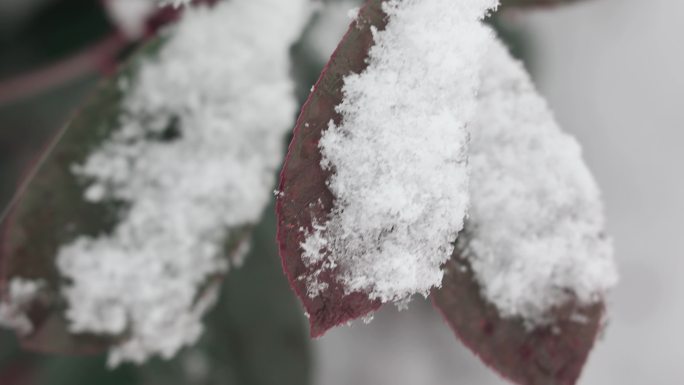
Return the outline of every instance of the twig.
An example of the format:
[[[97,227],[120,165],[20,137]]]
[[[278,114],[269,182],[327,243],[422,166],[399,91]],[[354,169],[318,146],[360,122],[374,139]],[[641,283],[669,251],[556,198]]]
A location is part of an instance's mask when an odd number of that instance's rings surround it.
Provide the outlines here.
[[[0,106],[39,94],[46,90],[68,82],[90,72],[107,71],[113,67],[119,53],[130,43],[121,33],[114,33],[75,55],[40,69],[0,82]]]

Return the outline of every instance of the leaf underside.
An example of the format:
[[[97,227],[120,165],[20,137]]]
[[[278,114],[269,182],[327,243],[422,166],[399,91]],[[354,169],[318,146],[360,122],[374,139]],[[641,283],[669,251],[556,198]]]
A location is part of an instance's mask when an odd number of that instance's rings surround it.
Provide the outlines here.
[[[482,298],[480,286],[476,282],[468,261],[456,252],[446,264],[442,287],[432,291],[431,296],[434,304],[464,344],[480,358],[484,363],[505,378],[519,385],[575,385],[591,349],[601,329],[604,306],[601,302],[590,306],[580,306],[575,303],[570,303],[553,311],[554,326],[540,327],[530,331],[520,319],[502,318],[495,307]]]
[[[303,303],[309,316],[311,335],[316,338],[331,328],[367,314],[379,308],[380,301],[369,299],[367,294],[358,292],[348,294],[337,280],[334,271],[323,271],[318,277],[319,281],[328,284],[328,288],[312,299],[307,293],[306,277],[311,277],[320,266],[307,266],[303,263],[301,245],[307,232],[311,232],[313,223],[325,223],[334,205],[334,197],[326,185],[330,172],[322,169],[320,163],[322,158],[318,145],[322,134],[331,120],[339,124],[342,117],[334,110],[343,100],[342,88],[344,77],[352,73],[361,73],[367,66],[366,59],[374,41],[370,26],[383,30],[386,24],[386,16],[380,7],[384,0],[369,0],[361,10],[329,61],[303,108],[297,122],[281,176],[279,190],[281,194],[277,203],[278,237],[283,267],[292,287]]]

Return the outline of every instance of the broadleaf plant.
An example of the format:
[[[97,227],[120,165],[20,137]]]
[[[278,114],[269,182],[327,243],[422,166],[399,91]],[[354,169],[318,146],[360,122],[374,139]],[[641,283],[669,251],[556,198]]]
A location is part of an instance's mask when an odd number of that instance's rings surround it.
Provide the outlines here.
[[[480,61],[458,62],[453,66],[477,65],[481,83],[473,97],[477,106],[473,115],[455,105],[454,109],[464,115],[473,140],[464,150],[453,142],[454,158],[463,150],[470,156],[470,211],[462,231],[450,241],[454,255],[442,265],[443,280],[432,288],[433,301],[453,329],[470,349],[501,375],[521,385],[553,384],[574,385],[602,325],[604,313],[603,296],[616,282],[610,242],[603,233],[602,207],[597,187],[581,158],[581,152],[573,139],[561,132],[522,68],[494,38]],[[385,77],[399,83],[414,80],[409,72],[393,72],[380,64],[380,73],[363,77],[371,64],[399,58],[411,62],[405,55],[379,57],[378,52],[396,47],[381,36],[388,23],[406,23],[406,29],[414,28],[406,14],[414,7],[427,16],[429,4],[419,10],[413,2],[367,0],[318,80],[300,114],[281,176],[277,207],[280,248],[284,269],[308,313],[312,336],[320,336],[330,328],[370,314],[391,298],[381,296],[373,285],[364,286],[357,283],[384,277],[367,270],[349,273],[358,261],[379,253],[398,260],[400,253],[411,253],[396,246],[390,235],[404,225],[401,211],[414,206],[394,207],[396,213],[379,220],[372,212],[399,192],[395,188],[379,199],[367,192],[358,198],[372,203],[357,219],[371,224],[358,227],[348,216],[350,192],[371,169],[368,191],[382,191],[384,185],[396,187],[381,174],[412,160],[422,161],[440,149],[419,148],[389,156],[395,163],[372,164],[383,155],[364,158],[366,149],[352,141],[357,137],[370,137],[364,130],[383,130],[388,137],[397,129],[396,123],[386,127],[365,125],[372,117],[359,118],[348,111],[372,109],[372,97],[383,99],[380,105],[396,105],[403,109],[414,108],[410,103],[434,104],[434,93],[421,99],[398,87],[396,92],[377,92]],[[435,28],[432,42],[413,36],[393,35],[395,39],[405,38],[407,47],[421,47],[441,41]],[[331,151],[341,149],[346,141],[357,144],[345,151],[366,160],[350,169],[344,156]],[[376,259],[375,265],[385,269],[388,277],[400,268],[395,261]],[[369,150],[385,154],[392,145],[370,138]],[[462,5],[465,15],[477,8],[477,0]],[[434,0],[430,4],[446,13],[450,5]],[[473,28],[473,35],[453,33],[454,39],[477,39]],[[411,270],[405,274],[420,281],[423,273]],[[364,89],[359,79],[379,82]],[[409,234],[423,224],[408,224]],[[367,250],[357,247],[372,237]],[[384,287],[401,282],[374,282]],[[425,194],[436,186],[425,184]],[[348,184],[341,184],[340,178],[350,178]],[[416,75],[416,82],[429,80]],[[442,215],[464,215],[456,211]],[[415,259],[432,257],[416,254]],[[467,94],[461,102],[470,103]],[[411,171],[402,173],[412,179]],[[439,25],[438,17],[430,20]]]
[[[162,39],[154,39],[143,47],[110,79],[103,82],[89,101],[69,124],[65,125],[44,151],[44,159],[38,159],[25,178],[7,215],[3,220],[2,249],[2,280],[7,286],[16,278],[37,282],[40,286],[40,293],[30,312],[33,329],[29,335],[23,336],[22,341],[27,348],[38,351],[72,353],[97,351],[104,349],[108,342],[96,337],[69,333],[64,314],[66,303],[60,292],[65,282],[57,267],[57,256],[59,247],[81,235],[94,235],[111,232],[117,221],[121,204],[114,202],[95,204],[84,199],[86,185],[71,170],[71,165],[82,163],[117,127],[124,93],[119,82],[129,80],[136,72],[142,61],[155,54],[162,43]]]
[[[113,367],[125,361],[142,362],[155,354],[170,359],[179,349],[196,341],[202,332],[201,317],[213,305],[218,285],[229,267],[237,267],[248,250],[251,231],[268,204],[283,139],[295,109],[294,85],[289,76],[289,47],[296,41],[310,13],[306,0],[286,5],[272,0],[222,2],[213,8],[201,6],[190,8],[178,24],[140,49],[118,74],[106,81],[79,114],[60,132],[21,188],[7,218],[2,242],[5,322],[21,326],[25,347],[55,353],[93,352],[106,347],[109,351],[109,362]],[[259,11],[263,5],[283,9],[266,16]],[[256,40],[251,34],[236,33],[240,27],[260,33]],[[215,36],[230,36],[217,46]],[[271,27],[267,31],[259,26],[262,21]]]
[[[283,270],[305,309],[313,338],[358,318],[367,319],[386,302],[405,308],[415,294],[428,297],[464,344],[500,375],[520,385],[574,385],[605,320],[605,296],[617,281],[610,240],[605,234],[600,194],[574,139],[562,132],[520,63],[513,58],[485,20],[499,7],[540,6],[573,2],[569,0],[368,0],[358,12],[300,111],[276,193],[276,209],[277,239]],[[151,385],[173,383],[308,384],[308,352],[291,299],[273,274],[273,261],[253,254],[242,270],[229,274],[219,305],[204,324],[200,320],[215,305],[228,269],[241,266],[255,227],[269,234],[270,222],[261,222],[284,137],[295,108],[288,52],[311,14],[309,0],[230,0],[211,7],[191,6],[177,25],[140,47],[120,71],[102,84],[91,100],[49,145],[28,175],[2,225],[0,323],[15,329],[28,350],[62,354],[108,352],[108,365],[152,362],[134,371],[118,369],[132,382]],[[199,356],[212,357],[200,378],[178,368]],[[257,236],[256,253],[269,255],[263,235]],[[278,371],[261,371],[261,359],[278,366]],[[53,367],[79,366],[84,361],[70,360]],[[191,0],[160,1],[180,7]]]
[[[320,167],[321,155],[318,146],[322,131],[326,129],[331,119],[339,122],[341,118],[335,111],[335,106],[341,103],[343,97],[341,88],[344,76],[349,73],[358,73],[366,68],[367,53],[373,43],[372,27],[382,29],[386,17],[381,9],[382,1],[370,1],[360,10],[356,19],[326,66],[301,112],[294,129],[294,134],[282,172],[276,208],[278,216],[278,237],[284,269],[293,288],[305,306],[311,327],[311,334],[315,337],[322,335],[326,330],[372,312],[380,307],[380,301],[369,300],[363,293],[345,293],[343,288],[329,272],[322,272],[320,279],[331,285],[329,290],[314,298],[308,296],[308,282],[303,278],[312,275],[321,266],[306,266],[301,259],[300,244],[304,241],[305,233],[301,227],[307,225],[311,228],[313,223],[324,220],[332,209],[333,197],[326,184],[330,173]]]

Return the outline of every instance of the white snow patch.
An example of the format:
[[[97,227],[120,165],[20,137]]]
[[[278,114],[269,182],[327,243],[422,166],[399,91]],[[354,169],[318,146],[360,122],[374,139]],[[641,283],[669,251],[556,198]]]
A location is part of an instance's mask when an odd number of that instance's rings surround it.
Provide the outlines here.
[[[14,278],[10,282],[5,296],[0,304],[0,327],[11,329],[15,331],[20,335],[30,335],[33,331],[33,326],[30,319],[26,313],[30,305],[36,297],[43,285],[42,281],[29,280],[18,278]]]
[[[325,265],[339,268],[340,280],[348,292],[364,292],[374,299],[402,304],[415,293],[427,295],[430,289],[440,285],[443,274],[441,266],[453,253],[453,243],[461,228],[468,203],[467,140],[466,126],[474,115],[482,59],[493,37],[492,32],[480,22],[487,12],[499,3],[495,0],[390,0],[384,7],[390,21],[385,30],[375,32],[375,44],[369,54],[369,66],[364,72],[345,76],[343,101],[337,108],[344,119],[340,127],[331,122],[321,139],[322,167],[334,171],[328,185],[336,199],[334,208],[327,222],[309,234],[302,245],[305,263],[309,265],[323,261]],[[309,285],[316,294],[320,286],[315,280]]]
[[[156,10],[157,6],[154,1],[136,0],[107,0],[104,3],[110,17],[128,37],[135,39],[140,37],[144,34],[145,30],[146,21],[152,14]]]
[[[471,127],[470,164],[472,171],[470,181],[471,207],[463,235],[459,236],[459,246],[469,258],[475,275],[481,286],[485,297],[494,304],[505,317],[521,317],[532,325],[546,323],[548,311],[575,296],[583,303],[588,304],[599,300],[618,281],[611,242],[604,233],[603,209],[598,187],[582,159],[581,149],[575,139],[562,132],[543,98],[538,94],[522,65],[512,57],[502,43],[493,44],[484,62],[477,115]]]
[[[134,81],[121,83],[129,89],[118,131],[82,164],[74,166],[74,172],[90,183],[84,198],[94,202],[116,200],[128,205],[123,217],[112,234],[93,237],[83,236],[61,248],[58,257],[59,269],[72,283],[63,290],[69,305],[67,315],[72,332],[128,336],[110,351],[109,364],[116,365],[125,361],[141,363],[154,354],[169,359],[182,347],[195,342],[202,332],[201,318],[211,303],[211,296],[198,298],[209,279],[226,271],[229,264],[224,255],[223,245],[231,229],[255,223],[270,200],[276,170],[282,159],[285,135],[289,132],[297,110],[290,73],[289,48],[299,35],[309,15],[309,0],[233,0],[219,3],[214,9],[190,7],[157,58],[145,62]]]

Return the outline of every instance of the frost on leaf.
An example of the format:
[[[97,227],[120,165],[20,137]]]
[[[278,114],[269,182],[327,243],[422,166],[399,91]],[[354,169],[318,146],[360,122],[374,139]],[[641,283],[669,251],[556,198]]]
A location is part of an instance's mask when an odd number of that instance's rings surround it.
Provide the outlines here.
[[[64,310],[70,334],[103,336],[114,342],[109,355],[110,365],[126,361],[141,362],[156,354],[168,359],[182,347],[196,342],[202,331],[201,318],[213,301],[211,294],[217,278],[244,256],[251,227],[257,222],[270,199],[274,173],[281,159],[283,140],[296,109],[289,69],[289,48],[298,37],[308,17],[308,1],[238,0],[221,3],[214,8],[189,8],[171,34],[154,43],[115,79],[104,86],[95,100],[67,127],[27,188],[19,206],[15,208],[5,256],[9,259],[5,276],[46,277],[51,290],[60,294],[59,310]]]
[[[441,266],[453,252],[453,241],[462,227],[467,204],[467,134],[465,128],[474,113],[481,61],[493,34],[480,21],[498,2],[483,0],[452,1],[448,0],[404,1],[371,1],[362,9],[328,65],[300,116],[281,179],[279,207],[280,244],[286,271],[309,313],[313,335],[319,335],[329,328],[366,314],[386,302],[404,304],[414,294],[426,294],[443,280]]]
[[[599,191],[581,156],[581,149],[575,140],[561,131],[544,101],[537,93],[521,64],[513,59],[502,44],[498,42],[492,45],[481,73],[482,82],[477,115],[470,129],[471,205],[464,231],[459,236],[454,256],[447,264],[443,287],[433,292],[433,300],[462,340],[489,365],[506,377],[525,385],[575,384],[601,325],[604,295],[617,281],[610,242],[604,234],[604,222]]]

